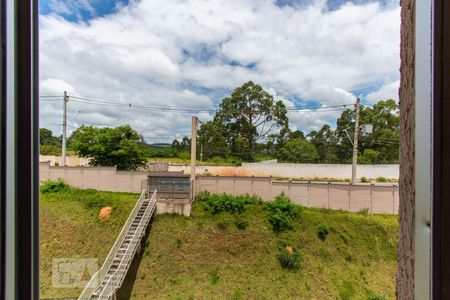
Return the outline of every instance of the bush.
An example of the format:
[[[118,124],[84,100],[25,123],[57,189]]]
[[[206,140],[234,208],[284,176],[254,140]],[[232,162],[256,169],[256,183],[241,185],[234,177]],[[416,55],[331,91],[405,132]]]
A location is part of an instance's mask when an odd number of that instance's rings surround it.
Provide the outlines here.
[[[289,221],[300,214],[301,206],[293,204],[289,198],[285,196],[284,192],[283,192],[273,200],[275,201],[267,202],[266,205],[269,211],[267,219],[272,226],[272,229],[276,232],[280,232],[292,228],[292,227]]]
[[[287,219],[287,218],[282,212],[278,210],[279,211],[272,212],[267,216],[268,222],[272,225],[272,229],[276,232],[281,232],[287,229],[293,228],[292,227],[292,226]]]
[[[300,264],[301,258],[301,254],[300,250],[295,247],[291,244],[286,242],[281,242],[279,248],[279,252],[280,252],[277,256],[277,258],[283,268],[294,270],[298,269],[302,266]]]
[[[259,197],[255,196],[244,195],[238,196],[233,196],[226,194],[211,194],[208,192],[199,193],[196,197],[196,201],[197,201],[203,204],[203,209],[213,214],[217,214],[226,211],[232,213],[242,213],[245,209],[246,204],[259,204],[263,202]]]
[[[322,223],[318,226],[317,230],[317,234],[320,240],[324,241],[329,233],[329,228],[327,224],[326,223]]]
[[[385,177],[379,176],[381,177],[377,177],[376,180],[378,182],[388,182],[388,181]]]
[[[99,209],[111,205],[111,201],[108,199],[103,198],[98,196],[94,194],[94,195],[88,198],[84,201],[84,204],[87,209]]]
[[[283,214],[289,217],[295,217],[299,215],[301,211],[301,207],[291,202],[291,200],[286,196],[284,192],[281,193],[281,194],[276,197],[275,197],[274,201],[268,202],[267,201],[267,206],[271,212],[274,212],[279,211]]]
[[[366,183],[370,181],[365,177],[364,176],[360,178],[360,181],[364,183]]]
[[[58,192],[65,191],[68,189],[69,189],[69,185],[66,184],[63,179],[58,179],[55,181],[48,180],[44,182],[44,183],[41,187],[41,191],[43,194],[54,193]]]
[[[248,227],[249,223],[245,220],[239,219],[235,221],[235,226],[240,230],[244,230]]]

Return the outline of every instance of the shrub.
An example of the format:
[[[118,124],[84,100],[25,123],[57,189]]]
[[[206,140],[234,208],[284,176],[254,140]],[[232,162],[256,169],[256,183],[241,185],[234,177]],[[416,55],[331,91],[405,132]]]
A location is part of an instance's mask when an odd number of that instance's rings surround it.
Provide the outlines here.
[[[377,177],[376,180],[378,182],[388,182],[388,181],[385,177],[379,176],[381,177]]]
[[[244,230],[248,227],[249,223],[245,220],[239,219],[235,221],[235,225],[238,229],[243,230]]]
[[[283,268],[294,270],[298,269],[301,267],[300,262],[301,258],[301,254],[300,250],[295,247],[291,244],[286,242],[281,242],[279,248],[279,253],[277,256],[277,258]]]
[[[364,176],[360,178],[360,181],[364,183],[366,183],[370,181],[365,177]]]
[[[363,215],[367,216],[369,212],[369,208],[364,208],[360,210],[359,213]]]
[[[213,214],[217,214],[226,211],[232,213],[242,213],[245,209],[246,204],[258,204],[263,202],[259,197],[255,196],[244,195],[238,196],[233,196],[226,194],[211,194],[207,192],[197,194],[196,200],[203,204],[203,209]]]
[[[272,226],[272,228],[275,232],[279,232],[283,231],[292,227],[287,218],[281,211],[277,210],[277,211],[269,213],[267,217],[267,218],[269,222]]]
[[[286,196],[284,192],[281,193],[281,194],[276,197],[275,197],[274,201],[268,202],[267,201],[267,206],[271,212],[274,212],[279,211],[286,216],[291,217],[295,217],[299,215],[301,211],[301,207],[291,202],[291,200]]]
[[[41,191],[43,194],[54,193],[58,192],[65,191],[68,189],[69,189],[69,185],[66,184],[63,180],[64,179],[58,179],[54,181],[49,180],[45,181],[43,185],[41,187]]]
[[[101,197],[97,195],[93,195],[85,200],[84,204],[87,209],[97,209],[112,205],[111,204],[111,201],[108,199]]]
[[[218,222],[217,225],[218,229],[219,229],[223,231],[227,229],[228,227],[228,223],[221,221],[222,222]]]
[[[290,219],[299,215],[302,208],[298,205],[293,204],[289,198],[285,196],[284,192],[283,192],[273,200],[275,201],[267,202],[266,205],[269,211],[267,219],[272,226],[272,229],[276,232],[280,232],[292,228],[290,223]]]
[[[317,234],[320,240],[324,241],[329,233],[329,228],[327,224],[326,223],[322,223],[318,226],[317,230]]]

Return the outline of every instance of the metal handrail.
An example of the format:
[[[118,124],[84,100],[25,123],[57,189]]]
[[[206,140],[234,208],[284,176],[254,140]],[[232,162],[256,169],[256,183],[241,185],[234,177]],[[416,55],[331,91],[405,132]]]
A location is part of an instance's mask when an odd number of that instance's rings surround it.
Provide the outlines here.
[[[80,300],[90,300],[95,290],[103,280],[111,266],[111,264],[125,238],[125,236],[134,220],[142,204],[145,199],[145,190],[143,190],[140,196],[128,218],[121,230],[113,246],[110,250],[107,256],[100,269],[92,276],[90,280],[87,284],[83,291],[78,298]]]
[[[121,260],[118,267],[110,277],[98,297],[98,299],[109,299],[115,292],[119,288],[129,266],[137,250],[137,245],[144,234],[149,221],[155,209],[156,205],[156,189],[141,219]]]

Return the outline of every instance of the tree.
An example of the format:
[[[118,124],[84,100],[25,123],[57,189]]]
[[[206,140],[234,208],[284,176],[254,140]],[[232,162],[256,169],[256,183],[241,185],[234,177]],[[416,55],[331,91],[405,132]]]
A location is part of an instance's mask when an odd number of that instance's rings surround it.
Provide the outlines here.
[[[111,128],[98,128],[91,126],[82,126],[73,132],[71,142],[72,148],[79,156],[91,158],[90,164],[96,166],[117,166],[118,169],[127,170],[133,170],[146,164],[146,153],[145,144],[142,136],[140,135],[128,125]]]
[[[52,131],[46,128],[40,128],[40,132],[39,130],[40,136],[40,144],[41,146],[46,145],[52,145],[57,147],[61,147],[62,141],[62,139],[54,136]]]
[[[335,163],[339,160],[336,154],[336,142],[335,133],[328,124],[324,124],[319,131],[311,131],[308,135],[309,141],[316,146],[319,154],[319,163]]]
[[[199,140],[204,141],[210,146],[210,136],[217,138],[215,142],[228,145],[222,152],[231,152],[235,155],[245,159],[250,159],[256,143],[269,136],[282,136],[286,134],[288,130],[288,121],[286,108],[282,101],[274,101],[273,96],[266,92],[261,86],[249,81],[234,90],[229,97],[223,99],[216,114],[212,120],[202,125],[199,131]]]
[[[317,150],[315,146],[306,140],[292,140],[287,142],[280,150],[278,157],[281,160],[286,162],[301,163],[309,163],[317,161],[319,159],[319,155]]]
[[[371,149],[381,154],[377,159],[378,163],[397,163],[399,158],[399,108],[397,103],[392,98],[384,101],[380,101],[371,107],[361,107],[360,118],[360,124],[373,124],[373,132],[366,136],[360,135],[358,146],[359,153],[363,154],[366,149]],[[348,134],[353,140],[354,128],[354,120],[355,118],[353,109],[346,109],[338,119],[335,135],[337,139],[337,144],[336,153],[340,162],[350,162],[352,155],[352,145],[349,139]]]

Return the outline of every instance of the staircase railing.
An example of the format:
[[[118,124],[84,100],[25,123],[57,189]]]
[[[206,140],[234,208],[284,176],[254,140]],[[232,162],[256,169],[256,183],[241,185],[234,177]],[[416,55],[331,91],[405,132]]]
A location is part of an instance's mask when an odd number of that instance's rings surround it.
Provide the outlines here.
[[[118,236],[115,242],[100,269],[93,275],[81,294],[78,299],[81,300],[90,300],[95,290],[103,280],[111,266],[114,258],[117,254],[120,247],[123,242],[128,231],[137,215],[138,212],[144,200],[146,194],[144,189],[140,196],[128,218]]]
[[[149,204],[146,209],[140,221],[120,262],[118,267],[115,271],[109,278],[98,297],[98,299],[107,300],[111,298],[117,290],[122,284],[125,276],[136,252],[138,247],[138,243],[142,240],[141,239],[145,234],[145,230],[156,207],[156,198],[157,190],[153,194]]]

